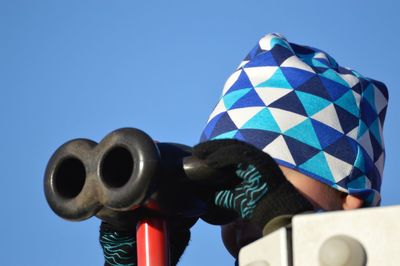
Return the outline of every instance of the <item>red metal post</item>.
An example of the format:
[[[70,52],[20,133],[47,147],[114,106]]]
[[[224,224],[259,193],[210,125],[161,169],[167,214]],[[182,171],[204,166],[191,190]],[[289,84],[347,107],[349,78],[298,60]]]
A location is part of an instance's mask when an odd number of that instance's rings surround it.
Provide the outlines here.
[[[169,253],[169,246],[167,226],[166,221],[163,219],[154,217],[152,218],[145,218],[140,221],[137,226],[136,234],[137,238],[137,248],[138,266],[170,266]]]

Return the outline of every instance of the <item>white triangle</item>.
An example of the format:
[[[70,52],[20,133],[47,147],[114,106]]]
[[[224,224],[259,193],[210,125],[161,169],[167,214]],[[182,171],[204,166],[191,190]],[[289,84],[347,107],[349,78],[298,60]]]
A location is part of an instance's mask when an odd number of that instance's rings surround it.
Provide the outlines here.
[[[325,152],[324,153],[325,157],[335,181],[338,182],[349,175],[354,167],[352,165],[333,156]]]
[[[359,127],[358,126],[356,127],[348,133],[347,132],[347,136],[355,140],[357,140],[358,132]]]
[[[242,69],[246,72],[246,73],[253,87],[255,87],[259,84],[271,78],[278,68],[279,67],[273,66],[265,66],[261,67],[251,67]]]
[[[348,87],[352,88],[357,84],[359,83],[359,79],[354,75],[350,74],[339,74],[342,79],[346,81],[346,83],[350,86]]]
[[[264,109],[266,108],[264,107],[248,107],[244,108],[240,108],[229,110],[228,113],[232,121],[233,121],[237,128],[239,128],[239,129],[247,122],[259,112]]]
[[[224,85],[223,91],[223,95],[230,89],[232,85],[236,82],[242,71],[243,70],[238,70],[234,72],[226,81]]]
[[[375,106],[377,110],[378,114],[379,113],[385,108],[387,104],[387,100],[383,94],[381,93],[379,89],[377,89],[374,85],[375,99]]]
[[[333,128],[342,133],[343,133],[343,130],[340,124],[340,122],[337,114],[333,104],[328,105],[328,106],[312,116],[312,118],[320,122]]]
[[[284,132],[297,125],[301,123],[307,119],[307,117],[288,111],[276,108],[268,108],[282,132]]]
[[[224,104],[224,101],[221,99],[217,104],[213,111],[210,115],[208,121],[209,122],[216,116],[221,113],[226,111],[227,110]]]
[[[359,142],[364,149],[372,160],[373,160],[373,149],[370,137],[369,131],[367,129],[366,132],[359,138]]]
[[[302,61],[296,56],[292,56],[288,58],[281,64],[281,67],[289,67],[301,69],[308,72],[315,73],[313,69],[308,65]]]
[[[267,106],[286,95],[292,91],[294,90],[292,89],[279,88],[275,88],[267,87],[268,88],[262,87],[256,87],[255,90],[260,98],[264,103]]]
[[[262,150],[267,153],[272,157],[289,163],[293,165],[297,165],[296,164],[286,143],[282,135],[278,136],[273,142],[270,143]]]
[[[379,158],[375,163],[375,165],[377,168],[379,172],[381,177],[383,176],[383,172],[384,166],[385,157],[384,153],[382,153]]]

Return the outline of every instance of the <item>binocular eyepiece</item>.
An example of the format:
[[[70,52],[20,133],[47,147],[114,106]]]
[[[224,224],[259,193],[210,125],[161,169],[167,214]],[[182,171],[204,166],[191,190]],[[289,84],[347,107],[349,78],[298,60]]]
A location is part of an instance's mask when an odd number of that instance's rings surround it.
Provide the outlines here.
[[[45,173],[44,188],[46,198],[52,210],[61,217],[70,220],[85,220],[95,215],[102,220],[123,216],[127,212],[146,205],[150,206],[149,202],[156,202],[161,211],[172,211],[176,213],[189,212],[198,217],[204,216],[207,222],[215,224],[223,224],[228,217],[232,217],[231,213],[227,215],[216,207],[209,204],[203,195],[210,193],[210,181],[217,186],[223,176],[218,170],[208,168],[201,160],[191,156],[191,148],[182,144],[164,143],[157,143],[143,131],[133,128],[122,128],[112,132],[98,143],[88,139],[75,139],[67,142],[58,148],[49,160]]]

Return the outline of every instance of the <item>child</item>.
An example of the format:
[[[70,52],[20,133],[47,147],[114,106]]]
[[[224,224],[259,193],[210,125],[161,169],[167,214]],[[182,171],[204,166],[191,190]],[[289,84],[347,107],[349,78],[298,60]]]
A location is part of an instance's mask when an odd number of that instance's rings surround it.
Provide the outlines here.
[[[365,77],[353,70],[339,66],[337,62],[325,52],[311,47],[289,43],[283,36],[276,34],[268,34],[262,38],[241,63],[238,68],[227,80],[221,97],[210,117],[200,140],[210,145],[220,139],[235,139],[249,144],[270,155],[279,166],[282,174],[311,205],[314,210],[342,210],[380,205],[380,190],[385,154],[382,129],[387,107],[388,95],[387,89],[383,83]],[[261,222],[254,222],[248,217],[222,227],[222,235],[225,245],[232,255],[237,257],[239,249],[244,245],[262,236],[262,230],[269,232],[268,223],[271,219]],[[273,192],[271,188],[256,199],[250,207],[255,209],[264,202],[260,199]],[[235,192],[217,192],[217,197],[235,198]],[[233,154],[236,150],[219,147],[220,154]],[[205,148],[207,156],[215,156],[215,149]],[[217,205],[227,207],[227,201],[216,201]],[[286,204],[291,205],[294,201],[286,200]],[[276,199],[271,199],[267,204],[272,204]],[[265,179],[261,182],[268,184],[269,180]]]

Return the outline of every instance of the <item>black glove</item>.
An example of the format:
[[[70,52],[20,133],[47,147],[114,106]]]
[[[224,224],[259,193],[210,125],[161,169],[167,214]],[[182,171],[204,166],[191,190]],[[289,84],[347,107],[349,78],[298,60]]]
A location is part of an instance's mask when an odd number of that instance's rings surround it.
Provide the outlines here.
[[[312,205],[288,182],[280,169],[272,157],[255,147],[242,141],[230,139],[209,141],[196,145],[193,149],[193,156],[203,160],[210,167],[223,171],[228,175],[235,176],[241,181],[234,188],[225,190],[219,191],[214,195],[214,202],[217,206],[236,211],[241,218],[250,220],[261,228],[274,217],[287,214],[295,214],[307,211],[313,210]]]

